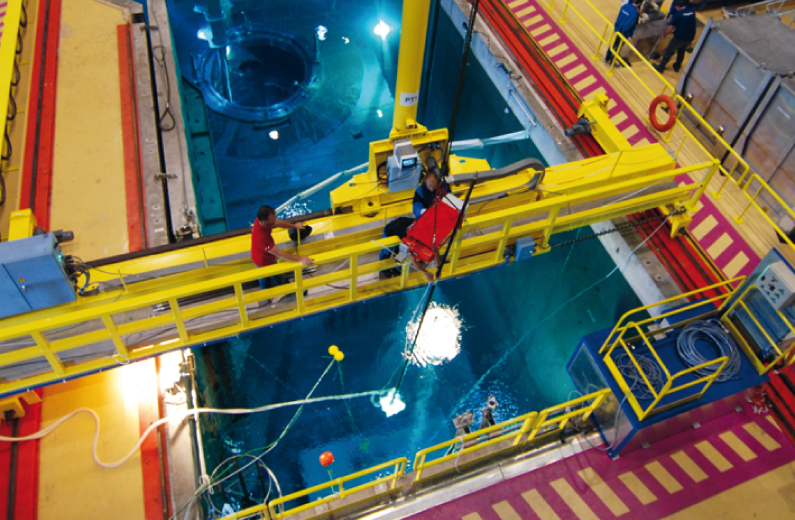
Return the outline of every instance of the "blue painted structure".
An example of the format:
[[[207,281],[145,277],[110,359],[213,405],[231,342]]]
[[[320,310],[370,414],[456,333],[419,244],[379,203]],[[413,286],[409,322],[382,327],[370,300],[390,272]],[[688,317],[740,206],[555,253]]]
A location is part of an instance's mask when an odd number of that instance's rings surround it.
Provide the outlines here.
[[[49,307],[76,300],[75,291],[64,270],[62,252],[53,234],[49,233],[26,238],[0,243],[0,318]]]

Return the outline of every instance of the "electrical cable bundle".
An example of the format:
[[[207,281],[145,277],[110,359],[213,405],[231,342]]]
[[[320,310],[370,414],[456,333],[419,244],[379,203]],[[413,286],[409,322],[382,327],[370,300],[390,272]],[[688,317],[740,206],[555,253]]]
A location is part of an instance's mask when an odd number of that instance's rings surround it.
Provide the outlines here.
[[[701,365],[717,358],[707,359],[697,350],[695,345],[697,340],[708,342],[720,352],[720,356],[725,356],[730,360],[714,381],[723,382],[734,379],[741,366],[741,360],[737,344],[728,332],[718,320],[711,319],[706,321],[693,321],[682,330],[677,339],[677,352],[683,363],[690,367]],[[720,365],[716,363],[695,371],[698,376],[708,376],[714,374]]]
[[[614,361],[616,366],[624,377],[631,385],[631,390],[635,390],[635,394],[638,399],[650,400],[654,398],[654,395],[646,382],[639,373],[636,366],[627,354],[622,352]],[[641,355],[634,355],[636,362],[648,380],[655,392],[659,393],[663,387],[665,382],[663,372],[660,366],[651,358]]]

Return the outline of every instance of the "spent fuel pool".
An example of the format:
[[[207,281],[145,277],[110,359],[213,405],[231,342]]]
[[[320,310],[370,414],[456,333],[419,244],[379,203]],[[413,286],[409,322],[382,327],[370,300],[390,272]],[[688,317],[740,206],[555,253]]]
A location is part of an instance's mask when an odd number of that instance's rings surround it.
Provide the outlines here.
[[[341,477],[400,457],[408,457],[410,467],[417,451],[454,438],[453,417],[473,410],[476,429],[490,395],[499,403],[493,414],[497,422],[567,401],[574,387],[564,367],[584,334],[612,327],[624,312],[642,305],[597,239],[552,248],[549,253],[482,272],[437,283],[411,362],[406,364],[427,287],[397,293],[283,323],[196,350],[198,406],[221,408],[253,408],[269,404],[304,400],[313,388],[312,398],[331,397],[326,401],[284,407],[268,412],[236,416],[207,414],[200,417],[208,473],[227,474],[232,471],[218,465],[228,459],[242,466],[268,451],[244,478],[245,494],[235,476],[224,482],[225,492],[214,494],[211,507],[220,511],[224,502],[235,508],[248,505],[244,494],[261,503],[270,490],[269,500],[277,496],[274,477],[284,495],[329,481],[329,476]],[[553,236],[553,245],[589,232],[584,229]],[[320,464],[319,455],[331,451],[335,462],[326,469]],[[339,363],[327,351],[334,344],[345,356]],[[392,398],[399,381],[399,394]]]

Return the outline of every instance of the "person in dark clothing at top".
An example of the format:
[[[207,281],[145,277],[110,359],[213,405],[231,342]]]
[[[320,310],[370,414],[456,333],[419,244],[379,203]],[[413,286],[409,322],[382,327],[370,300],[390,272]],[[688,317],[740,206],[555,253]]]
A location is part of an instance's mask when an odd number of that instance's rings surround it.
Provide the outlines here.
[[[263,206],[259,208],[257,219],[252,227],[251,256],[252,260],[259,268],[275,264],[277,257],[285,261],[298,262],[304,265],[310,265],[315,260],[305,255],[294,255],[276,248],[272,235],[273,227],[301,230],[305,228],[301,222],[295,224],[282,220],[278,220],[274,209],[269,206]],[[269,288],[286,282],[286,275],[277,275],[258,280],[261,289]]]
[[[451,191],[449,186],[446,182],[442,181],[439,187],[440,181],[438,174],[434,171],[428,171],[424,182],[418,186],[415,192],[413,200],[413,211],[415,218],[419,218],[433,203],[437,194],[437,190],[441,190],[445,194]]]
[[[619,33],[629,40],[633,39],[635,30],[638,24],[639,18],[639,7],[643,0],[630,0],[622,6],[614,24],[615,33]],[[621,42],[621,38],[615,37],[612,46],[607,51],[605,60],[609,65],[614,59],[614,51],[617,51]],[[623,66],[620,62],[616,62],[614,66],[619,67]]]
[[[673,8],[669,23],[665,30],[664,36],[673,33],[673,37],[666,48],[659,64],[653,67],[661,74],[675,52],[677,57],[673,67],[675,72],[679,72],[684,59],[686,50],[695,37],[696,31],[696,20],[695,11],[691,3],[687,0],[681,0],[679,3],[675,2]]]

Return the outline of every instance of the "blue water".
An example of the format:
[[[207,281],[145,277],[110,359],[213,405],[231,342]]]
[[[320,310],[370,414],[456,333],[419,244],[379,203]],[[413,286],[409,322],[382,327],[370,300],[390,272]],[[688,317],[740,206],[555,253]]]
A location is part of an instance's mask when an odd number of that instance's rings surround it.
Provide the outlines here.
[[[387,138],[391,129],[402,1],[396,0],[318,0],[302,2],[300,10],[295,8],[293,0],[252,0],[235,2],[228,17],[230,28],[249,27],[286,34],[311,43],[315,38],[315,28],[320,24],[328,28],[323,41],[316,41],[318,52],[315,78],[302,105],[284,121],[272,126],[241,122],[208,109],[208,117],[230,230],[250,225],[260,204],[276,206],[338,172],[367,161],[370,141]],[[447,15],[441,11],[435,30],[427,38],[434,41],[434,53],[425,61],[427,90],[418,107],[418,120],[431,129],[449,126],[460,63],[462,39]],[[522,130],[516,118],[506,107],[477,60],[471,59],[467,72],[455,139],[484,138]],[[198,31],[209,28],[204,15],[194,11],[194,3],[172,0],[168,6],[182,76],[198,85],[197,63],[208,47],[208,42],[198,37]],[[465,155],[486,158],[495,168],[539,153],[530,140],[470,152]],[[297,212],[317,211],[330,207],[327,189],[295,208]],[[372,31],[381,18],[392,29],[384,43]],[[279,131],[278,141],[269,137],[270,130]]]
[[[400,392],[408,407],[390,419],[367,398],[308,405],[278,446],[263,459],[277,477],[284,493],[322,483],[329,477],[317,461],[322,451],[331,450],[335,455],[334,474],[340,476],[404,455],[412,461],[416,451],[454,437],[453,416],[472,409],[479,425],[481,408],[492,393],[500,404],[494,418],[499,421],[566,401],[574,387],[564,367],[583,334],[611,327],[622,313],[641,304],[619,272],[573,300],[569,300],[615,269],[613,263],[596,239],[553,248],[551,252],[524,262],[457,279],[439,282],[433,298],[438,304],[456,307],[463,321],[460,355],[440,366],[409,367]],[[326,349],[334,343],[345,353],[340,372],[331,371],[316,389],[316,396],[363,392],[393,386],[404,363],[406,327],[424,294],[421,288],[278,325],[221,344],[196,351],[201,405],[224,407],[249,407],[304,398],[330,361]],[[295,412],[294,408],[236,418],[203,416],[208,468],[234,453],[228,446],[248,450],[264,446],[277,439]],[[555,242],[573,238],[577,232],[555,236]]]
[[[489,394],[501,403],[494,416],[499,421],[566,401],[573,387],[564,367],[583,334],[613,326],[620,314],[640,304],[619,273],[569,302],[573,297],[615,269],[613,263],[596,239],[560,247],[528,261],[453,280],[441,280],[434,294],[434,303],[456,309],[463,322],[459,355],[441,366],[409,366],[400,390],[407,409],[389,418],[367,398],[308,405],[275,448],[263,458],[287,493],[325,482],[329,476],[317,459],[327,449],[334,453],[333,475],[340,476],[404,455],[412,462],[416,450],[453,438],[452,417],[469,410],[475,411],[476,427]],[[268,132],[215,113],[209,115],[230,228],[248,226],[261,203],[275,206],[337,172],[367,161],[368,141],[386,138],[391,126],[400,1],[335,0],[303,2],[299,11],[292,0],[235,1],[231,18],[236,25],[253,22],[310,39],[317,24],[328,26],[327,40],[319,43],[319,77],[306,103],[280,128],[278,142],[268,138]],[[421,288],[291,321],[196,351],[199,405],[223,408],[252,407],[304,398],[329,364],[328,345],[337,344],[346,356],[318,385],[315,396],[377,391],[395,385],[405,362],[406,329],[424,294]],[[226,457],[270,445],[283,433],[297,409],[292,408],[248,416],[201,416],[206,459],[210,472]],[[445,14],[440,13],[435,32],[428,36],[434,47],[423,78],[428,89],[419,109],[419,121],[432,129],[449,125],[460,60],[462,38]],[[493,137],[522,129],[478,63],[473,59],[468,67],[455,139]],[[173,1],[168,3],[183,75],[191,80],[193,59],[208,45],[196,36],[205,19],[189,3]],[[495,168],[539,153],[531,141],[523,141],[460,154],[485,158]],[[328,189],[299,205],[302,212],[328,207]],[[394,28],[383,44],[371,32],[380,17]],[[235,498],[237,491],[230,488],[213,498],[216,507]],[[261,501],[264,495],[254,476],[246,481],[254,499]],[[577,236],[577,231],[554,237],[553,244]]]

